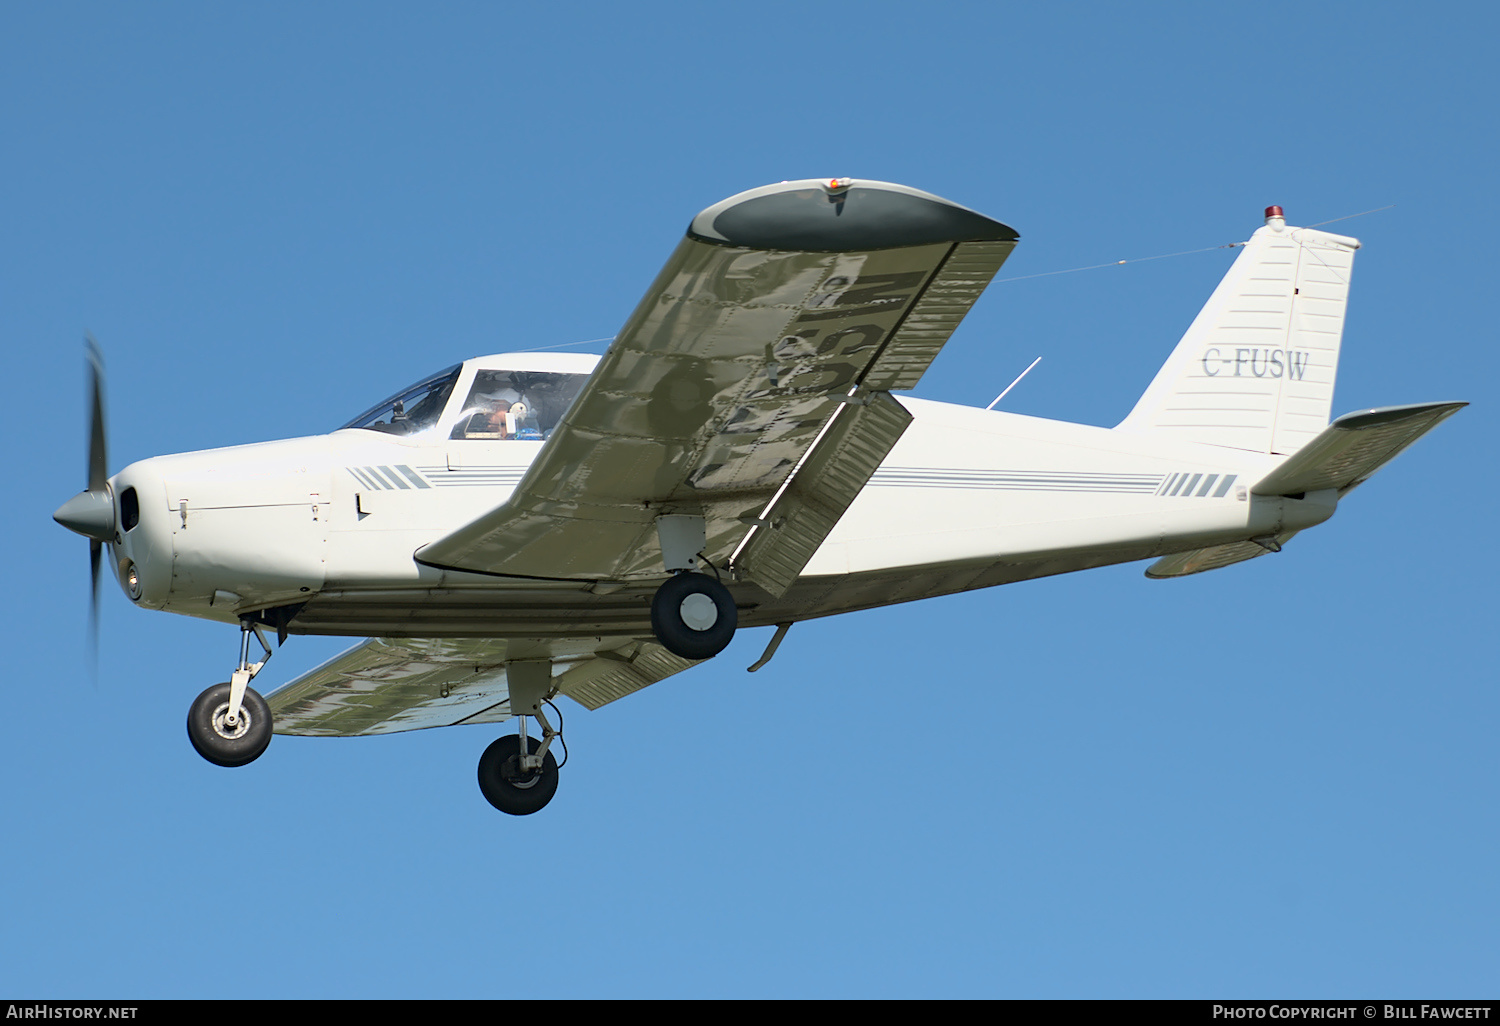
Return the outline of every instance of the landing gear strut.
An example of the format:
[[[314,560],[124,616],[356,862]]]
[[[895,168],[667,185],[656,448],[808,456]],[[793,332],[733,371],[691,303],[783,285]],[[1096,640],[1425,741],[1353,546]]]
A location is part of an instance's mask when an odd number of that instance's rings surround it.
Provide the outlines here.
[[[260,670],[273,653],[258,625],[241,620],[240,663],[229,682],[213,685],[200,694],[190,708],[187,719],[187,732],[193,747],[207,761],[225,767],[245,765],[259,757],[270,743],[273,724],[268,703],[247,684]],[[252,630],[266,656],[254,664],[249,663],[249,641]]]
[[[653,631],[658,641],[671,652],[685,659],[702,660],[716,655],[726,647],[733,638],[737,625],[737,609],[727,588],[716,579],[696,572],[680,572],[661,585],[652,601],[651,620]]]

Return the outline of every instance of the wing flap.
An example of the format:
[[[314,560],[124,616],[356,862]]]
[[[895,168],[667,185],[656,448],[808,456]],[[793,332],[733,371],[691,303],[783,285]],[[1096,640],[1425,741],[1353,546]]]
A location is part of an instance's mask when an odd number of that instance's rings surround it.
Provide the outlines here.
[[[1426,433],[1467,404],[1462,401],[1394,406],[1361,411],[1341,416],[1251,489],[1254,494],[1273,496],[1290,495],[1326,489],[1339,489],[1342,494],[1357,486]]]
[[[827,433],[816,445],[763,516],[732,563],[735,569],[778,597],[788,589],[908,427],[913,417],[887,392],[872,393],[864,405],[846,405],[836,412]]]
[[[697,661],[682,659],[654,642],[638,642],[633,651],[600,653],[597,657],[563,674],[557,681],[558,690],[592,711],[695,665]]]

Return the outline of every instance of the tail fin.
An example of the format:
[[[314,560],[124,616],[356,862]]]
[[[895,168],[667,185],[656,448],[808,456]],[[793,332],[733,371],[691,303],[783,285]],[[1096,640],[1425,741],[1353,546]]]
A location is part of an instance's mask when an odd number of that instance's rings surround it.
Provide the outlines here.
[[[1182,439],[1266,453],[1291,454],[1318,435],[1329,421],[1354,252],[1361,244],[1355,239],[1305,228],[1286,227],[1280,207],[1270,207],[1265,226],[1256,231],[1128,417],[1117,428],[1125,430],[1158,432]]]

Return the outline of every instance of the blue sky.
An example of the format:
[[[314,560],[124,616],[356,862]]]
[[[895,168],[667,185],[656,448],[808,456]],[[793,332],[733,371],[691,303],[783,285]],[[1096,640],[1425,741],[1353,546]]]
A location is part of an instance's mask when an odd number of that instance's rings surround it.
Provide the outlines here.
[[[1494,593],[1496,90],[1494,9],[1480,4],[821,5],[73,4],[0,10],[0,335],[12,374],[0,421],[9,475],[0,521],[9,547],[0,746],[0,993],[62,996],[705,996],[1464,997],[1494,993],[1500,972]],[[551,807],[523,821],[492,813],[474,786],[474,763],[498,729],[473,726],[366,740],[279,738],[255,765],[225,772],[196,757],[182,729],[188,702],[232,667],[233,629],[134,609],[112,584],[104,593],[98,682],[86,661],[87,545],[49,518],[84,482],[82,331],[98,335],[108,360],[112,471],[150,455],[326,431],[422,374],[470,355],[608,337],[621,325],[696,211],[732,193],[780,179],[839,175],[902,181],[1015,225],[1023,240],[1004,273],[1016,276],[1242,240],[1274,202],[1302,225],[1395,204],[1332,229],[1361,237],[1335,410],[1451,398],[1474,403],[1359,490],[1332,521],[1272,557],[1178,582],[1148,582],[1135,564],[799,625],[766,671],[745,674],[770,632],[746,631],[718,660],[594,713],[569,708],[570,761]],[[1126,413],[1232,259],[1228,250],[992,286],[914,394],[982,407],[1038,354],[1044,361],[1005,402],[1015,412],[1108,425]],[[256,684],[284,681],[344,647],[339,639],[293,639]]]

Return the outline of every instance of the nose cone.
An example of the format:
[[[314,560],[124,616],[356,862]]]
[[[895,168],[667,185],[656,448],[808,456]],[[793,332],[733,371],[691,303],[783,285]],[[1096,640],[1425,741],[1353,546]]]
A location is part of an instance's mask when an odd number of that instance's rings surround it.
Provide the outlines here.
[[[58,509],[54,514],[54,520],[63,526],[81,535],[103,542],[111,541],[115,533],[115,517],[113,500],[107,491],[88,490],[79,493]]]

